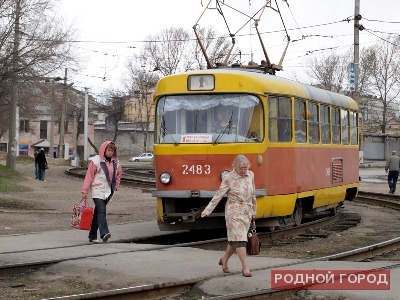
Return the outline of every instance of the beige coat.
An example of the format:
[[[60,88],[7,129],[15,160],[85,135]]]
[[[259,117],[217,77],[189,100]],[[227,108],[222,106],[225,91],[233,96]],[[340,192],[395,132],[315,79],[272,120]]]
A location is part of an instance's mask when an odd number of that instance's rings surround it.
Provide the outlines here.
[[[242,177],[234,170],[224,176],[219,189],[209,203],[203,212],[207,215],[211,213],[226,193],[228,197],[225,209],[225,216],[228,241],[247,241],[247,235],[252,218],[256,213],[256,203],[254,179],[254,173],[248,170],[246,175]]]

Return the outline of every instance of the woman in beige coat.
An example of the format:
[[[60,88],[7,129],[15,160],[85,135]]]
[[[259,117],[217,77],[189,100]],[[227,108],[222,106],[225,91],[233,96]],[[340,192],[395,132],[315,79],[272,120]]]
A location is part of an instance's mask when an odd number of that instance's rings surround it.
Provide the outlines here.
[[[247,260],[246,248],[247,236],[250,224],[256,213],[256,203],[254,179],[254,173],[248,170],[250,166],[248,159],[243,155],[238,155],[234,160],[232,165],[233,170],[223,177],[220,187],[205,209],[201,212],[201,217],[206,217],[211,213],[226,193],[227,199],[225,210],[225,217],[227,230],[228,244],[224,256],[220,259],[219,263],[225,273],[229,273],[228,265],[228,261],[232,254],[236,251],[242,264],[242,274],[246,277],[252,277]]]

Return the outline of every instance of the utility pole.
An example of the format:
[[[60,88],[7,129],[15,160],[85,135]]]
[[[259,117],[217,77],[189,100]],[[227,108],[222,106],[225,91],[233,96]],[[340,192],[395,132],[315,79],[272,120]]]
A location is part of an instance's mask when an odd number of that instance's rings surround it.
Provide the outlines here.
[[[53,78],[51,81],[51,93],[50,108],[51,112],[50,127],[50,144],[49,155],[51,156],[53,155],[54,147],[54,108],[55,90],[55,81]]]
[[[356,98],[358,91],[358,87],[359,67],[359,36],[360,26],[359,22],[362,18],[360,14],[360,0],[355,0],[355,4],[354,25],[354,54],[355,80],[354,85],[353,98]]]
[[[11,103],[10,112],[9,137],[8,147],[7,158],[6,166],[14,170],[16,169],[16,150],[18,146],[18,142],[16,139],[16,128],[18,99],[17,98],[17,75],[18,69],[19,51],[20,19],[20,0],[16,0],[14,32],[14,40],[12,60],[12,64],[13,68],[11,76]]]
[[[363,163],[363,116],[363,112],[362,107],[364,106],[360,102],[358,91],[359,69],[359,40],[360,22],[361,18],[360,11],[360,0],[355,0],[354,26],[354,90],[352,93],[352,97],[358,104],[360,108],[361,114],[361,118],[358,119],[361,121],[360,128],[360,147],[359,162]]]
[[[89,102],[88,98],[89,98],[88,92],[88,88],[85,87],[85,96],[84,115],[84,155],[83,160],[86,161],[89,159],[88,150],[88,109],[88,104]]]
[[[59,157],[60,157],[64,159],[65,155],[64,150],[64,139],[65,131],[66,111],[67,91],[67,68],[65,68],[64,82],[63,93],[63,97],[61,107],[60,129],[59,146]]]

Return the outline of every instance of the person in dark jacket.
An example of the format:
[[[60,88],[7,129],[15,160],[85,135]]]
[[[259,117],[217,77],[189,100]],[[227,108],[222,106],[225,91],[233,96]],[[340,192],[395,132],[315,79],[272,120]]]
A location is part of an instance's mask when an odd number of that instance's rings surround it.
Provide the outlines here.
[[[46,157],[43,148],[41,148],[35,159],[35,163],[37,163],[38,167],[38,179],[42,181],[45,181],[45,170],[47,163]]]
[[[39,179],[39,173],[38,162],[37,164],[36,158],[37,156],[40,151],[40,149],[37,149],[34,154],[35,164],[35,179]]]
[[[400,166],[400,157],[396,155],[396,151],[392,151],[392,154],[387,161],[385,166],[385,170],[388,174],[388,179],[387,177],[389,187],[390,189],[389,193],[394,194],[396,190],[396,186],[399,174]]]

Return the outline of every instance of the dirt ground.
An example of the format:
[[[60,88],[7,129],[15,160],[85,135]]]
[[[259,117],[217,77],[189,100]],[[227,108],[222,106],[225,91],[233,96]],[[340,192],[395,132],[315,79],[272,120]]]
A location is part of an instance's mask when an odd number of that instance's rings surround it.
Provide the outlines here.
[[[80,193],[83,179],[66,176],[65,172],[70,166],[58,165],[57,161],[50,161],[50,168],[46,172],[46,182],[39,181],[34,179],[34,164],[17,164],[17,170],[23,174],[23,179],[18,190],[0,195],[0,235],[6,235],[55,230],[71,230],[69,226],[71,210],[74,204],[80,200]],[[359,213],[362,221],[356,226],[345,231],[334,233],[323,239],[317,238],[311,241],[284,245],[271,245],[262,247],[260,256],[273,257],[302,258],[310,258],[351,249],[380,242],[400,235],[400,217],[397,211],[384,208],[371,207],[357,202],[346,202],[345,211]],[[20,278],[0,282],[1,295],[0,299],[40,299],[52,295],[37,292],[37,296],[21,297],[27,293],[14,287],[15,281],[19,282],[38,291],[69,291],[75,293],[96,290],[97,286],[87,286],[82,282],[70,281],[67,275],[64,279],[63,274],[57,274],[58,278],[54,279],[54,274],[45,269]],[[128,186],[121,186],[112,202],[107,206],[108,214],[107,218],[110,225],[120,223],[132,222],[155,219],[156,200],[149,194]],[[110,284],[115,288],[124,286],[124,281],[117,275]],[[310,296],[306,299],[332,299],[328,297]],[[99,278],[98,282],[103,282],[104,278]],[[388,226],[388,219],[392,226]],[[291,240],[290,235],[286,239]]]
[[[20,234],[32,232],[39,232],[53,230],[70,230],[69,224],[71,212],[74,204],[81,200],[81,190],[83,179],[71,177],[65,174],[66,170],[72,167],[64,165],[59,166],[57,160],[49,160],[49,168],[46,172],[45,177],[46,181],[35,180],[34,168],[34,164],[17,164],[16,169],[23,174],[23,180],[19,183],[21,187],[16,191],[0,194],[0,235]],[[156,216],[155,208],[156,206],[156,200],[148,193],[142,193],[142,191],[128,186],[121,186],[114,197],[107,207],[108,216],[107,217],[109,224],[114,224],[150,220],[154,220]],[[89,203],[92,207],[94,205],[90,197]]]

